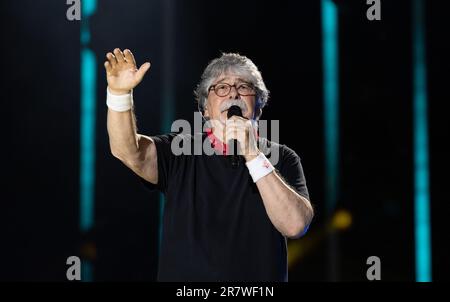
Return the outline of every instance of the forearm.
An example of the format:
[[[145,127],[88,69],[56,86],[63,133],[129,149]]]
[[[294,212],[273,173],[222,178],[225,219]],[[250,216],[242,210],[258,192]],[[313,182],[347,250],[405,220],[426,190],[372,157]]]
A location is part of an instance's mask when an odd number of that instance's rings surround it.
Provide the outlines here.
[[[107,126],[108,132],[111,151],[114,156],[121,159],[131,159],[138,156],[138,139],[135,116],[133,110],[122,112],[117,112],[108,108],[107,119]]]
[[[275,171],[258,180],[256,184],[260,193],[267,213],[274,226],[283,234],[288,237],[297,237],[301,235],[312,220],[313,214],[313,209],[308,199],[300,195],[288,186]]]

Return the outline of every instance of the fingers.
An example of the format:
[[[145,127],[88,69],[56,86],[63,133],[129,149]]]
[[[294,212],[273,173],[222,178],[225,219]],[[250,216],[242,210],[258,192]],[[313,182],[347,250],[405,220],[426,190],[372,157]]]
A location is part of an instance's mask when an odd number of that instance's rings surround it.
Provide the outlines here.
[[[236,116],[233,116],[226,120],[226,127],[236,127],[240,129],[244,129],[250,126],[251,128],[251,122],[248,120],[244,118]]]
[[[114,68],[118,62],[117,61],[115,56],[110,52],[108,52],[106,56],[111,67]]]
[[[118,63],[122,63],[126,61],[125,60],[124,56],[122,52],[119,48],[115,48],[117,49],[114,49],[114,54],[116,58]]]
[[[232,119],[231,118],[226,122],[226,126],[224,134],[225,141],[229,141],[233,139],[238,140],[239,144],[238,154],[246,156],[247,155],[258,155],[258,148],[256,140],[254,135],[253,128],[251,121],[244,119],[240,118]]]
[[[104,64],[107,74],[111,74],[112,72],[112,67],[110,63],[108,62],[110,61],[106,61]]]
[[[151,64],[148,62],[145,63],[141,66],[137,72],[137,75],[138,81],[141,81],[145,74],[150,68]]]
[[[108,76],[115,76],[121,81],[124,86],[130,86],[131,89],[141,82],[143,78],[146,73],[150,68],[151,64],[149,62],[145,63],[138,69],[136,67],[136,62],[134,57],[132,53],[129,49],[125,49],[123,53],[119,48],[115,48],[113,53],[109,52],[107,54],[107,60],[104,64]]]
[[[134,64],[132,65],[136,66],[136,62],[134,56],[130,50],[129,49],[125,49],[124,51],[125,61],[126,59],[127,63],[129,63]]]
[[[232,120],[231,117],[226,123],[226,127],[225,131],[227,140],[231,139],[235,139],[239,140],[246,136],[247,131],[247,127],[245,121],[237,120],[236,119]]]
[[[248,121],[249,120],[245,118],[240,116],[233,115],[233,116],[228,119],[228,121],[238,121],[240,120],[244,122]]]
[[[245,138],[246,139],[254,136],[255,132],[252,124],[249,120],[238,117],[234,119],[232,118],[231,118],[226,121],[226,125],[224,131],[227,140],[231,139],[235,139],[240,140]]]
[[[240,143],[239,144],[238,151],[238,155],[242,155],[248,153],[248,138],[247,133],[245,127],[243,127],[236,125],[234,125],[230,127],[227,126],[225,137],[225,142],[230,142],[230,140],[235,140]],[[230,151],[233,152],[234,148],[231,148]]]

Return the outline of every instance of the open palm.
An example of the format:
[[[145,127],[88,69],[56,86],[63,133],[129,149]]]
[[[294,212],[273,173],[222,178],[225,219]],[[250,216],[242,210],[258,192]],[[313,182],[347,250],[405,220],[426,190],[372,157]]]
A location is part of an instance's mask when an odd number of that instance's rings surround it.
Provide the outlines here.
[[[110,90],[113,94],[124,94],[128,93],[139,84],[150,67],[150,63],[145,63],[138,69],[133,55],[131,51],[127,49],[122,52],[120,49],[116,48],[113,53],[109,52],[106,56],[107,60],[104,64],[106,70],[108,86]]]

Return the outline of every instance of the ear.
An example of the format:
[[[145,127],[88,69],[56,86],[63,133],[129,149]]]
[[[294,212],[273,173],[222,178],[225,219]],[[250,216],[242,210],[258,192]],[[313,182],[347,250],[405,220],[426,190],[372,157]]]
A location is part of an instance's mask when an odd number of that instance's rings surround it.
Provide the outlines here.
[[[262,113],[261,103],[259,98],[257,97],[255,100],[254,112],[253,119],[257,120],[261,117]]]
[[[256,108],[255,112],[254,113],[254,118],[255,120],[259,120],[260,116],[261,118],[262,113],[262,109],[260,108]]]

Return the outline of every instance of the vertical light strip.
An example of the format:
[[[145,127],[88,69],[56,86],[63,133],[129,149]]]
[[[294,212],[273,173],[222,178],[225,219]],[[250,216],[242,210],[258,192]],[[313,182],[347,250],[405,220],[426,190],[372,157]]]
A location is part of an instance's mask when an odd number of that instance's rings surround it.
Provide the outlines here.
[[[415,222],[415,245],[416,281],[421,282],[430,282],[432,279],[431,264],[430,212],[429,179],[428,140],[427,101],[427,91],[426,70],[425,31],[424,0],[413,0],[413,7],[413,90],[413,107],[414,139],[414,164],[415,206],[414,210]]]
[[[327,219],[331,219],[332,214],[336,207],[338,192],[338,176],[339,124],[338,117],[339,111],[338,104],[339,98],[338,33],[338,13],[336,5],[332,0],[322,0],[321,4],[322,22],[322,44],[323,66],[323,82],[324,104],[324,136],[325,158],[325,191],[326,215]],[[330,281],[337,281],[338,268],[337,241],[336,235],[330,235],[329,242],[329,253],[328,257],[329,263],[329,275]]]
[[[81,48],[80,77],[81,89],[80,130],[80,228],[83,233],[87,232],[92,228],[94,217],[94,207],[95,165],[95,127],[96,105],[96,57],[92,50],[89,49],[90,35],[88,21],[90,16],[92,16],[96,9],[96,0],[82,0],[82,7],[81,31],[80,36]],[[82,281],[92,281],[92,270],[91,265],[88,261],[83,260],[81,269],[82,275]]]
[[[162,88],[163,86],[162,97],[163,101],[160,109],[161,111],[161,126],[162,133],[166,133],[170,132],[172,122],[174,118],[174,100],[175,90],[174,83],[175,79],[174,74],[174,56],[173,54],[175,45],[174,44],[174,37],[175,31],[174,27],[175,19],[175,0],[162,0],[163,11],[162,28],[163,33],[162,37],[163,71],[163,75]],[[161,246],[163,223],[163,218],[165,199],[164,195],[160,193],[160,211],[159,242],[159,246]]]
[[[81,110],[80,123],[81,127],[80,136],[80,144],[81,148],[80,153],[81,158],[80,161],[80,178],[81,176],[80,186],[81,198],[80,203],[81,207],[80,216],[80,225],[81,231],[86,232],[92,227],[94,214],[93,208],[95,173],[95,113],[96,109],[95,102],[95,93],[96,79],[94,75],[96,63],[95,55],[88,48],[83,48],[81,54]]]
[[[325,152],[326,186],[326,202],[327,214],[330,216],[336,205],[337,193],[338,149],[338,97],[339,93],[338,88],[339,83],[338,72],[338,33],[337,10],[336,6],[332,0],[322,0],[322,10],[323,50],[323,78],[324,100],[324,122]]]

